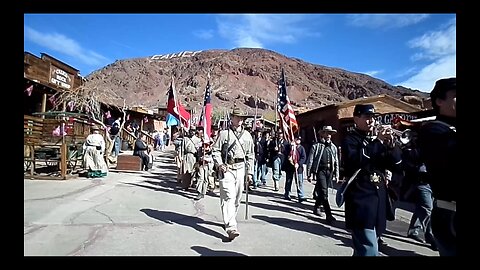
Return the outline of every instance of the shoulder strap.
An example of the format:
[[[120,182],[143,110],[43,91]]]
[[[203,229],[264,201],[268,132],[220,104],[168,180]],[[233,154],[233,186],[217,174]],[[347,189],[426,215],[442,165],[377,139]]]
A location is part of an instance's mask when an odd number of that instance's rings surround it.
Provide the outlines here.
[[[322,143],[318,143],[318,147],[321,148],[320,155],[318,157],[318,162],[314,172],[317,173],[320,163],[325,147],[326,146],[321,146],[323,145]],[[316,156],[312,157],[315,159]],[[317,151],[318,153],[318,149],[317,147]]]
[[[235,145],[236,143],[236,141],[230,145],[227,149],[227,153],[231,151]],[[229,129],[226,131],[230,133],[230,129]],[[235,133],[234,134],[235,136]]]
[[[443,125],[447,127],[453,131],[456,132],[456,127],[452,126],[449,124],[445,122],[438,120],[434,120],[428,123],[435,123]]]
[[[361,170],[361,168],[359,169],[351,176],[346,184],[346,186],[343,191],[342,194],[343,195],[347,189],[348,187],[353,181]]]
[[[241,138],[244,132],[243,128],[240,134],[240,136],[237,136],[235,132],[233,132],[235,137],[235,143],[231,144],[233,145],[238,142],[238,143],[240,146],[244,156],[245,155],[246,155],[242,145],[239,140],[239,138]],[[230,151],[231,150],[229,146],[229,150],[227,151]],[[232,146],[231,146],[232,148],[234,147]]]

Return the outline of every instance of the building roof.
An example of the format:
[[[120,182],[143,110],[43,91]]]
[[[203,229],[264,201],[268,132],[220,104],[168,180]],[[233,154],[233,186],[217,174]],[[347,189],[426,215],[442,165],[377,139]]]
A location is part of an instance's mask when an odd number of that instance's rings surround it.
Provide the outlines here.
[[[59,63],[64,65],[69,68],[77,72],[78,74],[79,70],[72,66],[54,57],[50,55],[45,53],[41,53],[41,59],[44,60],[46,59],[51,61],[52,60],[53,60]],[[28,53],[32,55],[34,54]]]
[[[306,115],[329,109],[340,109],[354,106],[358,104],[367,103],[372,103],[378,101],[382,101],[389,104],[393,105],[398,108],[399,108],[408,112],[415,112],[421,110],[421,109],[401,100],[397,99],[385,94],[380,95],[360,98],[354,100],[350,100],[335,104],[332,104],[315,109],[299,114],[300,115]]]

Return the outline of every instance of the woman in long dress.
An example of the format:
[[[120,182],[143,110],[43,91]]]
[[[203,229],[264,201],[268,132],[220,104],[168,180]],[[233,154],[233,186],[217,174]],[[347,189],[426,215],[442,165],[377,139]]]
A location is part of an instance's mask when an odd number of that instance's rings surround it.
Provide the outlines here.
[[[108,169],[103,155],[105,151],[105,141],[103,137],[99,132],[99,128],[96,126],[92,126],[92,134],[88,135],[83,145],[83,149],[84,153],[83,158],[83,164],[85,169],[88,170],[87,177],[92,178],[103,177],[107,175]]]

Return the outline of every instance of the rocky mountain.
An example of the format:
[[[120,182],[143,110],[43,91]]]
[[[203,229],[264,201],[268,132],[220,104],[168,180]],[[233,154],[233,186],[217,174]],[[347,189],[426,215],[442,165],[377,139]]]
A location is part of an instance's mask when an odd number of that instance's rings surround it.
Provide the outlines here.
[[[173,74],[175,81],[176,92],[181,103],[187,107],[201,109],[208,72],[211,77],[213,111],[238,106],[252,114],[255,109],[255,96],[257,96],[259,113],[273,110],[278,83],[282,66],[285,70],[287,85],[287,92],[294,109],[304,111],[330,104],[367,96],[386,94],[402,99],[421,108],[427,94],[419,91],[391,85],[383,81],[364,74],[350,72],[345,70],[312,64],[295,58],[290,58],[269,50],[241,48],[230,50],[214,50],[191,52],[186,51],[173,54],[159,55],[143,58],[119,60],[86,76],[85,86],[100,89],[112,89],[120,97],[125,99],[127,106],[135,106],[139,105],[152,109],[166,106],[167,98],[166,94]]]

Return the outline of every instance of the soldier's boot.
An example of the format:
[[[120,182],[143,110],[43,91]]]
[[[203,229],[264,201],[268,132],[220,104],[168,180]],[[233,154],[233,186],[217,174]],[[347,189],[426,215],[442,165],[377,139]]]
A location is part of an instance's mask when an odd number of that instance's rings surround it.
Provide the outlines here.
[[[320,203],[318,199],[315,202],[314,208],[313,210],[313,214],[319,216],[319,217],[323,217],[323,214],[320,212],[319,211]]]
[[[332,224],[336,220],[334,216],[332,214],[331,208],[328,202],[329,201],[324,201],[324,203],[323,204],[326,215],[326,221],[328,224]]]

